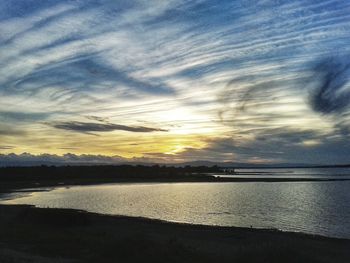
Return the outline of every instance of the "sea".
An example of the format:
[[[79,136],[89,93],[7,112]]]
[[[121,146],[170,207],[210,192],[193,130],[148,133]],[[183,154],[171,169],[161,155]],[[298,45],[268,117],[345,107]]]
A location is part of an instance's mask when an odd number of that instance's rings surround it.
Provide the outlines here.
[[[338,179],[334,181],[323,181],[263,182],[189,183],[125,183],[88,186],[60,187],[37,192],[33,191],[14,193],[4,197],[0,200],[0,204],[30,204],[38,207],[61,208],[69,208],[104,214],[151,218],[174,222],[207,225],[245,227],[275,229],[285,231],[300,232],[324,236],[350,239],[350,179],[350,168],[308,169],[287,168],[289,169],[237,169],[233,175],[215,175],[220,176],[256,178],[293,178]]]

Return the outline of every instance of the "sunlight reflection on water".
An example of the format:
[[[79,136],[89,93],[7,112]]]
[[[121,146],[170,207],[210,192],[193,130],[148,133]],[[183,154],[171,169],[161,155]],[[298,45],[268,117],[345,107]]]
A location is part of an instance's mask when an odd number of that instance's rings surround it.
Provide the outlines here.
[[[82,186],[67,188],[61,188],[48,192],[39,192],[12,200],[7,200],[2,203],[31,204],[41,207],[72,208],[85,210],[98,213],[145,217],[180,222],[199,224],[267,228],[275,228],[287,231],[296,231],[335,237],[341,237],[350,238],[350,181],[344,182],[297,182],[289,183],[285,182],[271,183],[256,182],[244,183],[184,183],[162,184],[121,184],[90,186]]]

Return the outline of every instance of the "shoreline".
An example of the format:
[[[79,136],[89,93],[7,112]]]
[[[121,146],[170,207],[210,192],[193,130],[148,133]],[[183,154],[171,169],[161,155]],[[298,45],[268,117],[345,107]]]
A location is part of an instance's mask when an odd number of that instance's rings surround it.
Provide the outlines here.
[[[10,205],[0,204],[0,263],[25,262],[141,262],[145,260],[152,262],[250,262],[325,262],[344,263],[350,261],[350,239],[308,234],[300,232],[288,232],[275,229],[268,229],[203,225],[164,221],[157,219],[99,214],[81,210],[50,208],[39,208],[29,205]],[[124,183],[168,183],[205,182],[209,181],[129,180],[110,181],[80,180],[68,181],[63,182],[48,181],[32,182],[13,182],[0,185],[0,200],[4,194],[32,192],[46,186],[48,191],[61,187]]]
[[[28,259],[32,257],[41,257],[50,260],[59,258],[74,262],[89,262],[90,258],[104,262],[114,262],[113,260],[122,259],[122,262],[138,262],[146,256],[152,258],[152,262],[160,262],[173,258],[175,262],[181,262],[192,259],[188,262],[211,262],[215,260],[222,262],[229,262],[235,259],[239,262],[266,262],[259,259],[264,258],[271,262],[348,262],[350,258],[350,240],[293,232],[286,232],[274,229],[264,229],[186,224],[139,217],[134,217],[106,215],[71,209],[39,208],[28,205],[0,205],[0,224],[6,227],[0,228],[0,262],[6,262],[6,255],[1,255],[1,250],[8,250],[26,254]],[[70,254],[66,253],[67,244],[70,248]],[[89,250],[94,251],[94,255],[88,254]],[[161,254],[164,249],[166,254]],[[113,245],[119,243],[119,247]],[[108,258],[103,257],[108,254]]]
[[[10,188],[15,188],[19,189],[63,185],[82,185],[108,183],[151,183],[162,182],[166,183],[185,182],[247,182],[319,182],[342,181],[350,181],[349,177],[341,177],[332,178],[328,177],[324,178],[320,177],[314,178],[302,178],[274,177],[266,178],[257,176],[248,178],[242,173],[238,173],[239,177],[232,177],[228,174],[222,173],[222,169],[218,167],[184,167],[138,166],[123,165],[121,166],[58,166],[18,167],[10,167],[0,168],[0,194],[3,189]]]
[[[1,181],[1,175],[0,178],[0,196],[7,193],[11,193],[15,191],[26,191],[26,189],[30,189],[34,191],[36,189],[48,187],[49,188],[80,186],[111,184],[128,183],[132,184],[151,183],[248,183],[261,182],[265,183],[288,182],[325,182],[346,181],[350,181],[350,178],[288,178],[284,177],[280,178],[265,178],[253,177],[249,178],[239,177],[203,176],[200,178],[176,178],[172,179],[166,178],[152,178],[148,179],[142,178],[92,178],[94,179],[88,178],[71,179],[63,178],[60,180],[49,180],[21,181],[23,180],[15,181]]]
[[[35,188],[15,189],[11,191],[1,192],[0,188],[0,206],[4,205],[7,206],[27,206],[40,209],[43,207],[36,207],[35,205],[27,204],[23,204],[9,203],[15,199],[25,197],[32,193],[41,192],[48,192],[56,190],[56,189],[65,188],[91,186],[107,185],[130,184],[171,184],[194,183],[209,183],[207,182],[163,182],[159,181],[153,182],[113,182],[107,183],[103,182],[96,184],[82,184],[66,185],[46,186]],[[194,223],[186,222],[169,221],[161,219],[138,216],[117,215],[113,214],[107,214],[72,208],[63,208],[45,207],[48,209],[53,209],[74,210],[86,213],[97,214],[104,216],[104,215],[113,217],[138,218],[146,220],[156,221],[168,223],[181,224],[195,226],[203,226],[223,228],[234,228],[251,229],[273,231],[278,231],[284,233],[298,234],[309,235],[322,238],[326,238],[346,240],[350,240],[350,238],[344,237],[334,236],[330,236],[319,234],[309,233],[300,231],[296,231],[284,230],[276,228],[268,228],[249,226],[251,227],[224,225],[192,224]],[[230,183],[228,182],[209,182],[212,183]],[[11,195],[15,195],[12,198]]]
[[[293,231],[286,231],[276,228],[264,228],[254,227],[232,226],[216,225],[200,224],[184,222],[176,221],[170,221],[161,219],[144,217],[142,216],[132,216],[113,214],[108,214],[95,212],[91,212],[86,210],[70,208],[38,207],[34,205],[26,204],[4,204],[0,203],[0,211],[2,207],[9,207],[30,209],[47,210],[55,210],[59,212],[63,212],[68,211],[73,213],[77,212],[77,213],[90,215],[104,217],[109,217],[122,220],[135,220],[149,223],[162,224],[166,224],[174,226],[181,226],[190,228],[194,228],[212,230],[225,230],[252,231],[256,231],[268,233],[279,233],[289,235],[295,235],[315,238],[318,239],[327,239],[343,241],[350,242],[350,238],[341,237],[327,236],[319,234],[315,234],[303,232]]]

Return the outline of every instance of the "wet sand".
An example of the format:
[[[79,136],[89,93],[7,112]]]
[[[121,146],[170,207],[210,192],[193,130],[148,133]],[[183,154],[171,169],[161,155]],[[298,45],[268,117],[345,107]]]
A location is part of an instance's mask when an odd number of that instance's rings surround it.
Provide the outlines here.
[[[77,210],[63,209],[51,209],[35,208],[31,206],[0,205],[0,262],[4,263],[9,262],[334,262],[350,262],[350,240],[338,239],[272,230],[264,230],[244,228],[206,226],[172,223],[141,218],[101,215]]]

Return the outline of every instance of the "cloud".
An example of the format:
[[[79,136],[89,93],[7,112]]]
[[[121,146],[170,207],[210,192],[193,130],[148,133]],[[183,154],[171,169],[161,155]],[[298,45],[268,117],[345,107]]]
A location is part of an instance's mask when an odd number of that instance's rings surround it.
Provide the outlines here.
[[[253,75],[251,76],[242,76],[229,80],[222,91],[218,95],[218,101],[222,104],[222,108],[220,108],[218,113],[220,118],[224,121],[223,116],[225,113],[229,113],[232,119],[235,119],[238,115],[258,108],[261,109],[267,109],[280,103],[279,99],[288,92],[288,86],[297,84],[296,79],[278,79],[277,75],[273,76],[269,75]],[[277,114],[281,114],[280,112],[276,112]]]
[[[317,63],[313,70],[314,73],[312,77],[312,91],[310,95],[310,102],[312,109],[323,114],[335,114],[344,112],[350,104],[350,70],[349,55],[344,57],[335,57],[324,59]]]
[[[80,148],[77,147],[59,147],[59,149],[66,150],[75,150]]]
[[[94,121],[104,122],[108,122],[109,119],[105,117],[93,116],[85,116],[86,118]]]
[[[16,148],[14,146],[0,145],[0,150],[8,150]]]
[[[52,113],[42,112],[28,112],[10,111],[0,111],[0,121],[9,122],[30,122],[44,120],[48,118],[51,114]]]
[[[225,161],[247,163],[263,162],[268,163],[283,163],[316,164],[349,164],[350,147],[349,138],[341,136],[330,136],[318,134],[311,130],[299,131],[286,128],[261,135],[254,139],[249,141],[240,140],[232,137],[209,139],[205,147],[199,149],[195,148],[188,148],[181,152],[171,155],[157,154],[159,155],[152,155],[153,158],[162,158],[166,160],[189,161],[201,160],[210,161]]]
[[[4,125],[0,123],[0,136],[10,136],[8,137],[15,136],[22,136],[26,135],[26,131],[22,130],[18,128],[15,128],[9,125]]]
[[[72,121],[70,122],[61,122],[51,123],[50,125],[58,129],[70,130],[71,131],[86,133],[95,132],[108,132],[117,130],[133,132],[141,133],[158,132],[166,132],[167,130],[156,128],[147,127],[141,126],[130,126],[108,123],[96,123],[78,122]]]
[[[96,56],[80,57],[79,56],[40,67],[31,73],[11,83],[6,84],[13,90],[31,90],[35,95],[36,91],[51,87],[60,86],[65,89],[71,90],[74,92],[94,90],[121,89],[129,88],[139,92],[158,94],[173,94],[172,88],[160,83],[152,83],[134,78],[130,76],[125,72],[119,70],[104,62]]]
[[[0,166],[26,165],[52,164],[56,165],[65,164],[117,164],[121,163],[128,162],[128,159],[123,158],[119,156],[115,156],[93,155],[85,154],[77,155],[70,153],[65,154],[61,156],[54,154],[42,154],[36,155],[28,153],[16,154],[12,153],[10,154],[0,154]]]
[[[141,163],[166,163],[164,159],[160,158],[137,157],[127,158],[122,157],[117,155],[111,156],[102,155],[84,154],[77,154],[67,153],[62,155],[50,154],[32,154],[26,152],[19,154],[12,153],[8,154],[0,154],[0,167],[9,166],[18,166],[45,165],[84,165],[105,164],[112,165],[129,164],[131,165]]]
[[[164,137],[180,142],[177,149],[187,149],[175,155],[163,153],[165,159],[174,158],[252,158],[287,158],[291,155],[272,155],[271,152],[285,152],[289,149],[302,159],[303,142],[308,141],[308,152],[313,142],[321,141],[336,155],[333,145],[341,145],[338,140],[343,140],[345,145],[350,130],[349,93],[348,77],[349,71],[349,1],[263,1],[241,0],[234,1],[184,0],[153,1],[67,0],[1,0],[0,5],[0,132],[2,145],[14,145],[16,154],[22,151],[39,152],[46,148],[50,153],[62,152],[64,146],[80,146],[75,152],[110,153],[131,156],[131,147],[120,147],[137,143],[133,149],[138,157],[142,152],[160,154],[165,148]],[[93,148],[81,147],[82,133],[116,132],[90,138]],[[320,155],[310,154],[316,158],[327,151],[319,145]],[[203,146],[202,141],[208,145],[201,150],[187,146]],[[68,139],[64,130],[74,131]],[[274,144],[283,145],[283,150],[274,148]],[[157,127],[172,127],[169,131]],[[137,132],[144,132],[142,139]]]

